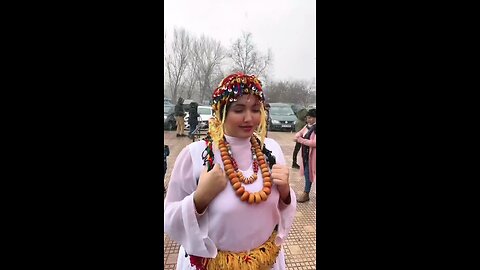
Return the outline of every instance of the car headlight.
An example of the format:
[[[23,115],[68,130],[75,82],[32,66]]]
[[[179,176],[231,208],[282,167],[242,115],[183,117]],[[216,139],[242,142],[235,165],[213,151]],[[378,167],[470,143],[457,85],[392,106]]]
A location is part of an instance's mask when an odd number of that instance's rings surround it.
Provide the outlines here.
[[[281,123],[277,120],[272,120],[272,124],[279,124]]]
[[[168,119],[166,118],[168,117],[164,115],[164,120]]]

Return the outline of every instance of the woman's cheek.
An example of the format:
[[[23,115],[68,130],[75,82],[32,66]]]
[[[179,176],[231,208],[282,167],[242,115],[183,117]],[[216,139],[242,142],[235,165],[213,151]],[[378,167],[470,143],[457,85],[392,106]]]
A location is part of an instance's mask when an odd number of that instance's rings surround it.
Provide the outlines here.
[[[256,115],[255,113],[255,117],[257,125],[260,124],[261,118],[261,114],[259,111]]]

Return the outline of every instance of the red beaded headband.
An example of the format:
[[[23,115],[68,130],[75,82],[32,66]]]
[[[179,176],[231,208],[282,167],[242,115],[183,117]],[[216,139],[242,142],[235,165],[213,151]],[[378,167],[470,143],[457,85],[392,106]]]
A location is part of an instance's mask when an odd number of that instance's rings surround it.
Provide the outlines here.
[[[218,108],[219,105],[222,106],[228,103],[233,102],[240,96],[244,94],[253,94],[258,96],[261,103],[263,103],[265,99],[264,96],[261,82],[253,75],[247,75],[239,72],[239,73],[232,74],[223,79],[219,85],[214,91],[212,97],[212,106],[214,110]]]

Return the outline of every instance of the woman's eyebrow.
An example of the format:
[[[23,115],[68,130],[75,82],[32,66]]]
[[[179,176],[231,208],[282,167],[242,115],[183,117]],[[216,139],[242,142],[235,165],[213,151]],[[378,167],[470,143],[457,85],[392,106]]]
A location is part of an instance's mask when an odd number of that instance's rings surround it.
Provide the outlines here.
[[[232,104],[232,108],[240,107],[241,108],[247,107],[247,105],[246,104],[238,103],[234,103],[236,104]],[[256,103],[252,105],[250,106],[252,107],[257,107],[261,105],[260,103]]]

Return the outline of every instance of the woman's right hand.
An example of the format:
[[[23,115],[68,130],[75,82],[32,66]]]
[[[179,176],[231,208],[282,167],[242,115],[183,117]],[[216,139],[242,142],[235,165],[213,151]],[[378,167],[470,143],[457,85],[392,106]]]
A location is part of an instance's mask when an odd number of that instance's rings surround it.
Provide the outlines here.
[[[225,174],[220,165],[216,163],[212,169],[208,173],[206,165],[201,174],[196,191],[193,198],[197,212],[199,213],[203,213],[209,204],[220,192],[224,190],[227,184],[227,178]]]

